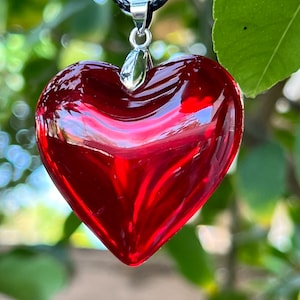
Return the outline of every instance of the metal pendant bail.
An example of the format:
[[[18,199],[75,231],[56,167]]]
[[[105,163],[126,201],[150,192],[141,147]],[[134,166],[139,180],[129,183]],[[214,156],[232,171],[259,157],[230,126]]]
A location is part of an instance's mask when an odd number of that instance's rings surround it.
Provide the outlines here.
[[[136,27],[131,32],[129,40],[133,48],[133,50],[128,54],[120,72],[120,79],[124,86],[131,92],[133,92],[144,84],[146,77],[146,72],[153,67],[151,56],[149,52],[148,47],[151,42],[152,38],[151,32],[147,29],[151,21],[153,11],[150,7],[150,0],[130,0],[130,12]],[[140,38],[145,40],[141,43],[137,43]]]
[[[131,14],[139,35],[142,36],[145,34],[145,28],[146,30],[149,26],[151,22],[152,16],[152,11],[150,8],[150,0],[130,0],[130,12]]]

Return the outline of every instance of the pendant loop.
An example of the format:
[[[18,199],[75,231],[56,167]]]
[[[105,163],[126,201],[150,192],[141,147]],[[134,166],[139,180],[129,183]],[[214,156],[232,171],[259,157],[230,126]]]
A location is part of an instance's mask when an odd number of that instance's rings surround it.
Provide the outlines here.
[[[136,39],[141,36],[140,35],[138,29],[139,28],[134,28],[131,32],[129,38],[130,44],[131,44],[133,48],[138,48],[143,49],[148,48],[152,40],[152,36],[151,32],[147,29],[144,29],[145,41],[144,43],[140,44],[138,44]]]

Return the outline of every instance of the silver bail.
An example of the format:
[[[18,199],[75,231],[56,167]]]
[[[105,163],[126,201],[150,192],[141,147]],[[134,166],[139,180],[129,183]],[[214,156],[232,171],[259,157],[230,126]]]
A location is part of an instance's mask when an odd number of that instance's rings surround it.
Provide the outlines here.
[[[129,40],[133,48],[133,49],[128,55],[121,69],[120,75],[120,79],[123,84],[128,90],[132,92],[141,86],[142,86],[145,81],[147,72],[152,66],[152,61],[151,56],[148,50],[148,47],[151,42],[152,38],[151,32],[148,29],[148,27],[152,17],[151,9],[149,9],[150,0],[130,0],[130,10],[134,22],[136,27],[131,32]],[[137,41],[141,38],[144,39],[144,43],[139,44]]]
[[[148,26],[148,20],[147,20],[149,16],[149,4],[150,0],[130,0],[130,12],[131,14],[139,35],[144,35],[145,30]]]
[[[120,74],[120,79],[123,84],[128,90],[132,92],[138,88],[144,83],[146,76],[147,71],[152,68],[152,61],[151,56],[148,50],[148,47],[151,41],[152,36],[149,30],[145,28],[145,32],[144,32],[146,40],[143,44],[136,44],[136,38],[138,34],[138,29],[134,28],[130,35],[130,42],[134,49],[129,53],[122,67]]]

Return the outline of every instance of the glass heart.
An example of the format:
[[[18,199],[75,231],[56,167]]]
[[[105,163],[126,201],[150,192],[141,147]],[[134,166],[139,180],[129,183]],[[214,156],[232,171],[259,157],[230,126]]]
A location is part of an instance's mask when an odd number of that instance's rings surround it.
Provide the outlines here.
[[[95,62],[81,62],[70,66],[56,75],[45,88],[38,102],[36,113],[36,127],[37,141],[42,160],[53,181],[78,216],[102,241],[113,254],[127,265],[139,265],[152,255],[171,237],[200,209],[220,183],[227,172],[238,150],[241,141],[243,128],[243,107],[239,89],[229,74],[216,62],[200,56],[187,56],[176,61],[164,63],[148,71],[144,85],[133,92],[128,91],[121,83],[119,77],[120,69],[107,63]]]

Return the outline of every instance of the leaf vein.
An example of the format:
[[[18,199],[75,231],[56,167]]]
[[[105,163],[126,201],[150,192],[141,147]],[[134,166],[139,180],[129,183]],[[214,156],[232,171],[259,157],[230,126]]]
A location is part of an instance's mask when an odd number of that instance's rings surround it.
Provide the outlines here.
[[[258,89],[266,74],[270,66],[274,59],[274,58],[278,52],[280,47],[284,40],[289,30],[296,18],[300,11],[300,5],[299,3],[298,7],[290,20],[278,43],[275,48],[265,68],[264,69],[262,74],[258,81],[258,82],[255,88],[255,93],[257,94]]]

